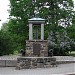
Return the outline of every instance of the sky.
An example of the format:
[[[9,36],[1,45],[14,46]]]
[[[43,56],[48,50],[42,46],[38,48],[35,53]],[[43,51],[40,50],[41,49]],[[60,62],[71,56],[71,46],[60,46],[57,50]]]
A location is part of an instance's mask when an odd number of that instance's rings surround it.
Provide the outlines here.
[[[9,5],[8,7],[9,3],[9,0],[0,0],[0,21],[1,19],[0,24],[0,29],[2,25],[2,23],[9,21],[8,20],[7,18],[9,18],[9,14],[7,10],[9,9]]]
[[[4,23],[8,21],[9,15],[8,11],[6,10],[9,10],[9,2],[10,4],[9,0],[0,0],[0,21],[1,19],[0,24],[0,30],[3,22]],[[73,0],[74,2],[75,5],[75,0]],[[75,11],[75,8],[74,9]]]

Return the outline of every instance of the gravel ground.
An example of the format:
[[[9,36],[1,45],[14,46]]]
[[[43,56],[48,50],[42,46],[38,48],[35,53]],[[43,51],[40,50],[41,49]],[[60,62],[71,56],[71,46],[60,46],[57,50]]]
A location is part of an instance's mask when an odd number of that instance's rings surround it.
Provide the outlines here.
[[[31,69],[27,69],[15,70],[15,67],[0,67],[0,74],[3,75],[10,75],[8,74],[13,75],[48,75],[57,74],[55,75],[61,74],[59,75],[63,74],[64,74],[64,75],[68,73],[69,74],[70,73],[75,73],[75,64],[73,63],[71,64],[66,64],[62,65],[64,64],[58,65],[58,67],[47,68],[43,68]],[[74,75],[75,75],[75,74],[74,74]]]
[[[52,75],[56,74],[56,75],[60,74],[60,75],[64,74],[64,75],[68,73],[74,73],[75,73],[75,63],[70,63],[72,64],[62,64],[58,65],[58,67],[47,68],[43,68],[31,69],[25,69],[19,70],[15,70],[15,67],[0,67],[0,75],[50,75],[54,74]],[[65,60],[63,61],[68,60],[74,60],[75,62],[75,57],[69,56],[53,56],[56,57],[57,60],[62,60],[60,61]],[[0,59],[1,60],[16,60],[18,59],[16,58],[20,56],[1,56]],[[74,75],[75,75],[75,74],[74,74]]]

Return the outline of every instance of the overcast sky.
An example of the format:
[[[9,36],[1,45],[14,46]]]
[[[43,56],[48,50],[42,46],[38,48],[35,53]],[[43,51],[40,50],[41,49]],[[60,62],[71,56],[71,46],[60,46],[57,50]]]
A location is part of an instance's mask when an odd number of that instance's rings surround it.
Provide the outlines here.
[[[0,24],[0,29],[2,24],[2,23],[6,22],[8,17],[9,17],[9,14],[7,10],[9,9],[9,5],[8,7],[9,3],[9,0],[0,0],[0,21],[1,19]]]
[[[9,18],[9,14],[7,10],[9,9],[9,6],[8,6],[10,2],[8,1],[10,0],[0,0],[0,21],[1,19],[0,24],[0,29],[2,25],[2,23],[9,21],[8,20],[7,18]],[[75,5],[75,0],[73,0],[74,2]]]

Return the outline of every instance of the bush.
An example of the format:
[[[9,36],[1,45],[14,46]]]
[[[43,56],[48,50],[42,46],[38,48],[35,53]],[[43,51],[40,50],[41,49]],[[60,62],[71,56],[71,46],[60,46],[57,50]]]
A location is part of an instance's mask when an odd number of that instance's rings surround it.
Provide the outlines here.
[[[0,55],[5,55],[12,54],[13,53],[12,46],[12,42],[10,37],[9,34],[8,34],[5,32],[0,31]]]

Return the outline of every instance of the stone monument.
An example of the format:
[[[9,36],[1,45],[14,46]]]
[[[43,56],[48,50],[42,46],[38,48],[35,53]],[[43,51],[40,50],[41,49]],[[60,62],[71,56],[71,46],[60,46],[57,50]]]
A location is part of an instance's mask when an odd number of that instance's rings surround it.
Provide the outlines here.
[[[27,69],[32,68],[40,68],[44,67],[51,66],[51,64],[54,64],[56,60],[56,58],[52,57],[48,57],[48,41],[46,40],[44,40],[44,29],[45,19],[43,19],[39,17],[38,18],[38,14],[37,7],[35,7],[35,12],[34,10],[35,14],[35,17],[31,18],[32,19],[28,19],[29,26],[28,24],[29,28],[29,40],[26,40],[26,48],[25,57],[21,57],[17,58],[17,67],[16,68],[18,69],[25,68],[23,69],[27,68],[25,69],[29,68]]]
[[[29,40],[26,41],[26,49],[25,56],[17,58],[17,67],[15,68],[20,69],[22,69],[20,68],[25,69],[36,68],[40,68],[50,66],[53,64],[55,64],[56,60],[56,58],[52,57],[48,57],[48,44],[47,40],[44,40],[44,27],[45,19],[39,18],[33,17],[35,18],[28,19],[29,27]],[[41,32],[38,31],[38,32],[35,30],[36,34],[33,33],[33,29],[34,25],[35,27],[39,26],[41,30],[40,29]],[[39,33],[41,33],[40,37],[38,39],[38,33]],[[34,36],[32,35],[34,34]],[[33,37],[35,36],[35,38]]]
[[[48,45],[47,45],[47,40],[44,40],[44,23],[45,23],[45,19],[42,19],[42,18],[36,18],[36,17],[32,18],[28,20],[28,23],[29,23],[29,40],[26,41],[26,56],[29,56],[29,57],[39,56],[39,57],[47,57],[48,56]],[[33,33],[33,30],[34,30],[33,28],[34,26],[36,27],[35,34]],[[40,30],[38,32],[37,27],[39,27]],[[40,37],[38,38],[38,33],[40,33]],[[33,34],[35,35],[33,36]],[[40,32],[41,31],[41,32]],[[35,37],[35,38],[34,37]]]

